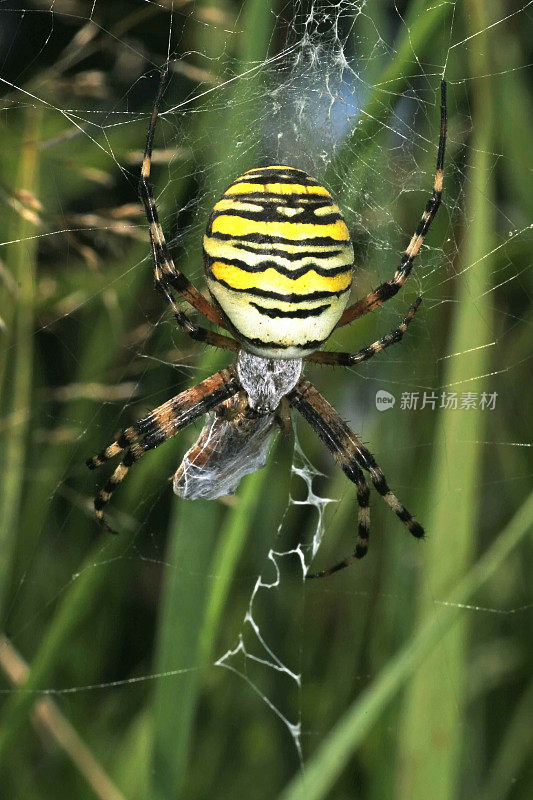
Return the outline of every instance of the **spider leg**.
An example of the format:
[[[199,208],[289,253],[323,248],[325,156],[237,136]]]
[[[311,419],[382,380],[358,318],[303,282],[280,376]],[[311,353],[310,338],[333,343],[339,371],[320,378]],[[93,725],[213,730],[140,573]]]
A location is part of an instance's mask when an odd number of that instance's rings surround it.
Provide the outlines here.
[[[178,307],[170,290],[162,277],[161,267],[156,262],[155,273],[156,288],[160,290],[169,304],[175,318],[178,323],[192,339],[222,349],[230,350],[236,352],[240,349],[239,343],[234,339],[194,324],[186,314]]]
[[[219,372],[195,386],[181,393],[153,411],[137,423],[118,434],[112,444],[96,456],[86,462],[90,469],[97,468],[127,447],[129,448],[107,483],[96,495],[94,502],[97,519],[101,526],[110,531],[112,530],[104,520],[103,510],[116,488],[122,481],[133,464],[141,459],[145,453],[155,448],[175,435],[189,424],[241,390],[241,386],[233,366]]]
[[[413,262],[419,251],[432,221],[436,215],[441,202],[443,181],[443,168],[445,151],[447,124],[446,83],[441,81],[441,112],[440,131],[434,187],[421,218],[420,222],[403,255],[400,263],[392,279],[382,284],[376,289],[347,308],[342,315],[336,327],[341,327],[373,310],[395,295],[403,285],[408,277],[412,268]]]
[[[370,531],[370,510],[369,503],[370,493],[368,485],[360,468],[354,462],[351,469],[352,474],[348,476],[356,485],[357,489],[358,517],[358,530],[356,544],[353,553],[330,567],[311,574],[306,574],[306,580],[325,577],[329,576],[353,563],[356,560],[363,558],[366,554],[368,550],[368,543]]]
[[[377,491],[405,525],[413,536],[423,539],[424,531],[422,527],[405,508],[391,491],[382,472],[374,458],[356,434],[350,429],[333,408],[308,381],[302,378],[294,390],[287,395],[290,403],[300,412],[331,452],[337,463],[351,481],[358,485],[358,471],[361,467],[367,471]],[[354,555],[348,558],[348,563],[364,554],[357,556],[357,546]],[[331,574],[326,569],[325,574]]]
[[[185,393],[182,393],[166,402],[152,411],[146,416],[142,418],[129,427],[120,431],[116,434],[112,443],[97,454],[97,455],[87,459],[86,464],[89,469],[93,470],[98,468],[135,442],[140,436],[151,432],[165,423],[174,413],[178,412],[178,403]]]
[[[332,365],[351,366],[370,359],[379,352],[388,347],[400,341],[405,333],[408,326],[422,301],[422,297],[418,297],[409,310],[402,323],[393,331],[384,336],[370,345],[353,354],[342,352],[324,352],[318,351],[304,358],[304,360],[314,363],[318,363]]]
[[[284,436],[292,433],[292,424],[290,410],[290,405],[286,397],[283,397],[276,412],[276,420]]]
[[[154,266],[156,287],[162,292],[170,306],[178,323],[193,339],[225,349],[235,350],[239,348],[234,340],[195,325],[183,311],[176,304],[171,289],[175,289],[195,308],[206,318],[221,327],[227,327],[218,312],[176,267],[170,254],[159,219],[150,178],[153,143],[160,102],[166,83],[167,73],[165,69],[161,75],[158,93],[152,113],[143,160],[139,185],[139,195],[144,207],[150,230],[150,236]]]

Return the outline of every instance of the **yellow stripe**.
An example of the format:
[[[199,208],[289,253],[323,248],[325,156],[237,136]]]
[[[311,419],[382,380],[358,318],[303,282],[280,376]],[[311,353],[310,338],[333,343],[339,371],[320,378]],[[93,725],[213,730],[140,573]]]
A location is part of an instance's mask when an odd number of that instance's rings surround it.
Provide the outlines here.
[[[214,277],[224,282],[233,288],[242,290],[260,288],[261,290],[295,294],[306,294],[322,290],[337,292],[345,291],[351,285],[352,277],[351,270],[331,277],[323,276],[312,270],[296,279],[291,279],[280,274],[271,267],[260,273],[250,273],[231,265],[216,261],[211,267]]]
[[[323,187],[319,185],[305,185],[296,183],[292,184],[278,183],[260,183],[244,182],[231,185],[226,191],[225,195],[241,194],[253,192],[269,193],[274,194],[306,194],[319,195],[331,197],[330,193]]]
[[[281,237],[295,241],[299,241],[307,238],[322,237],[329,237],[335,240],[344,241],[349,240],[349,233],[344,220],[339,220],[334,223],[324,225],[308,223],[274,222],[265,222],[247,219],[236,216],[221,215],[215,219],[212,226],[213,233],[219,233],[237,237],[249,234],[260,234],[272,237]]]

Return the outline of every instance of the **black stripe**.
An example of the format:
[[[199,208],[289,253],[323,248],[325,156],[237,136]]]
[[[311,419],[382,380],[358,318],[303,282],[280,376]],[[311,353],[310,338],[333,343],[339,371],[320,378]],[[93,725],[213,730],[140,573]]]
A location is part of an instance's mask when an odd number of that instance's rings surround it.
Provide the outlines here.
[[[415,232],[415,236],[418,237],[424,234],[426,228],[427,220],[423,219],[421,219],[419,223]]]
[[[105,454],[105,450],[101,450],[96,456],[86,460],[86,464],[89,469],[94,470],[101,466],[109,460]]]
[[[344,221],[342,215],[338,212],[334,212],[324,215],[316,216],[312,208],[303,208],[301,212],[290,217],[281,213],[276,210],[276,205],[269,201],[263,203],[263,207],[255,211],[251,211],[235,209],[214,210],[207,225],[207,234],[210,235],[213,223],[216,218],[222,216],[229,216],[261,222],[294,222],[298,224],[311,224],[319,226],[333,224],[339,221]]]
[[[329,297],[339,297],[346,292],[351,291],[351,284],[346,289],[336,292],[331,292],[323,291],[306,294],[290,293],[284,294],[253,287],[248,289],[236,288],[223,280],[210,276],[212,280],[232,291],[263,298],[288,302],[307,302],[315,300],[325,299]]]
[[[227,258],[223,257],[217,258],[209,255],[204,251],[206,269],[210,272],[212,277],[216,279],[211,272],[212,263],[217,262],[234,266],[245,272],[254,274],[263,272],[267,269],[272,268],[278,273],[292,280],[296,280],[309,272],[313,270],[318,274],[325,277],[331,277],[351,271],[352,264],[343,265],[329,269],[316,263],[309,264],[295,269],[290,269],[266,258],[256,265],[251,265],[246,262],[236,258]]]
[[[273,171],[252,173],[252,175],[243,175],[232,183],[229,187],[245,183],[270,183],[291,184],[296,183],[307,186],[322,186],[316,179],[312,178],[304,172],[298,172],[287,169],[282,171],[277,172]]]
[[[158,424],[156,417],[152,414],[149,414],[145,417],[140,419],[133,424],[133,428],[139,435],[147,432],[151,429]]]
[[[261,314],[270,318],[287,318],[304,319],[311,317],[319,316],[326,310],[330,308],[330,304],[323,305],[310,309],[296,309],[287,311],[277,308],[270,308],[262,306],[250,301],[250,305],[256,309]]]
[[[216,233],[210,232],[209,235],[212,239],[223,241],[233,240],[239,243],[244,242],[254,242],[262,244],[267,244],[274,243],[284,245],[298,245],[303,243],[307,246],[311,245],[324,246],[350,246],[350,239],[342,240],[334,239],[331,237],[317,237],[297,239],[296,240],[255,233],[236,236],[231,234]]]
[[[169,282],[174,289],[181,293],[186,289],[192,288],[190,282],[182,273],[176,272],[175,273],[163,274],[165,279]]]
[[[359,523],[358,531],[361,538],[365,541],[356,543],[355,553],[354,554],[357,559],[363,558],[366,554],[368,550],[368,534],[369,532],[367,528],[363,528]],[[341,565],[339,565],[339,570],[344,565],[341,561]]]
[[[298,410],[311,426],[330,451],[341,468],[350,479],[350,475],[346,471],[351,465],[341,462],[341,440],[345,432],[341,429],[340,433],[327,421],[320,415],[310,402],[305,399],[301,392],[301,388],[294,388],[288,395],[289,403]]]
[[[128,451],[122,460],[122,463],[124,467],[128,468],[132,466],[136,459],[132,451]]]
[[[383,496],[390,493],[389,487],[383,474],[380,473],[375,477],[371,475],[371,478],[374,485],[379,494]],[[363,462],[363,466],[368,469],[365,462]],[[362,454],[359,450],[359,455],[365,455],[367,454]],[[374,462],[372,466],[375,470]],[[368,458],[365,460],[368,461]]]
[[[248,343],[255,346],[259,349],[261,348],[278,350],[297,349],[304,351],[312,349],[315,350],[319,348],[329,338],[329,334],[325,339],[308,341],[304,343],[292,344],[287,345],[282,343],[265,341],[258,338],[245,337],[242,333],[238,332],[239,339],[244,343]]]
[[[307,205],[320,207],[333,204],[335,202],[331,196],[315,194],[305,194],[299,193],[281,194],[270,192],[264,192],[256,191],[236,194],[226,193],[220,199],[244,202],[263,202],[274,203],[278,205],[284,205],[288,207],[297,207],[303,203]]]
[[[161,444],[167,440],[169,436],[163,427],[158,427],[153,431],[145,436],[143,440],[139,445],[144,451],[149,450],[157,448]]]
[[[125,432],[121,432],[115,439],[115,443],[122,449],[126,448],[131,444],[132,440],[126,436]]]
[[[333,456],[339,463],[339,465],[349,480],[356,484],[362,473],[355,459],[350,459],[350,461],[342,463],[341,458],[342,458],[341,451],[341,445],[337,439],[333,439],[336,450],[332,452]],[[366,505],[359,504],[365,508],[369,505],[367,501]],[[334,430],[332,427],[331,429],[332,433]]]
[[[140,187],[140,198],[146,212],[149,222],[154,222],[159,224],[158,214],[153,193],[153,187],[149,180],[141,178]],[[145,191],[142,191],[143,187]]]
[[[360,479],[362,479],[361,483],[358,483],[357,490],[357,497],[358,505],[362,508],[368,508],[370,499],[370,492],[369,488],[364,479],[361,472]]]
[[[391,298],[399,291],[400,285],[393,282],[386,282],[378,287],[372,294],[381,302],[383,302]],[[412,264],[412,259],[407,258],[405,264],[409,263]]]
[[[269,247],[268,250],[251,246],[240,241],[234,243],[235,249],[267,256],[279,256],[284,258],[289,261],[297,261],[304,258],[316,258],[323,259],[340,256],[346,252],[347,247],[331,249],[324,252],[318,252],[310,250],[302,250],[295,253],[292,253],[280,248]],[[299,246],[296,241],[294,246]],[[205,249],[204,247],[204,254],[207,255]]]
[[[160,242],[153,241],[153,246],[154,254],[159,265],[161,265],[167,261],[167,257],[168,253],[165,245]]]

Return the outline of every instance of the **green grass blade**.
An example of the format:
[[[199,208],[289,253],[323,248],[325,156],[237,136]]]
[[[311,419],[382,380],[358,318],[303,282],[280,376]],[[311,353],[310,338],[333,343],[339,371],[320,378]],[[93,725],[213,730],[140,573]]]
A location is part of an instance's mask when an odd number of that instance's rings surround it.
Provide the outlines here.
[[[267,477],[270,477],[270,465],[247,477],[241,486],[237,506],[226,519],[218,537],[218,544],[213,556],[212,563],[214,575],[206,605],[204,620],[199,643],[199,661],[204,666],[209,663],[216,638],[217,631],[227,598],[234,573],[248,537],[251,532],[251,526],[255,512],[263,495],[263,490]]]
[[[43,687],[51,674],[62,650],[75,630],[91,612],[100,587],[111,576],[113,559],[119,556],[125,545],[116,537],[111,542],[110,548],[106,551],[106,562],[97,568],[93,557],[87,561],[82,575],[74,582],[66,593],[51,625],[45,636],[36,656],[33,660],[30,675],[24,686],[24,690],[10,694],[2,710],[0,721],[0,770],[9,764],[9,749],[15,745],[17,735],[35,700],[34,692]]]
[[[434,614],[433,598],[442,596],[468,567],[474,551],[481,499],[479,484],[485,426],[489,412],[478,407],[474,409],[441,409],[438,416],[432,463],[426,494],[428,501],[425,515],[428,534],[421,570],[422,592],[417,602],[419,625],[424,625]],[[457,796],[457,784],[466,731],[464,710],[468,647],[466,618],[455,624],[413,676],[401,718],[396,783],[398,797],[419,800],[426,798],[430,785],[434,800],[450,800]],[[453,391],[491,391],[485,380],[471,380],[490,372],[490,353],[486,347],[465,353],[489,341],[492,334],[492,301],[488,295],[494,263],[484,255],[491,251],[494,230],[493,143],[492,99],[489,82],[482,82],[473,94],[474,132],[470,178],[467,188],[466,217],[470,222],[463,246],[459,267],[458,294],[447,353],[464,354],[447,359],[442,385]],[[474,16],[472,24],[475,30],[483,28],[482,20]]]
[[[2,416],[8,423],[2,454],[0,505],[0,612],[4,605],[13,554],[18,536],[18,525],[23,484],[32,398],[34,305],[35,297],[37,239],[32,238],[36,231],[34,217],[14,210],[12,215],[14,219],[10,237],[13,242],[8,252],[7,267],[18,287],[16,308],[13,303],[13,299],[5,295],[6,311],[10,309],[9,318],[3,313],[7,327],[2,337],[4,341],[0,361],[0,386],[2,390]],[[25,114],[25,121],[20,143],[20,154],[14,153],[13,158],[21,157],[17,183],[17,189],[38,197],[39,161],[38,145],[42,115],[39,110],[29,106]],[[9,363],[9,379],[6,372]]]
[[[77,731],[66,718],[55,701],[49,697],[39,697],[33,706],[33,722],[40,726],[45,736],[71,760],[73,766],[83,777],[99,800],[125,800],[124,796],[109,777]],[[0,636],[0,668],[12,684],[19,687],[26,679],[29,667],[7,638]]]
[[[185,668],[188,672],[178,679],[159,682],[155,692],[153,796],[167,798],[174,792],[185,789],[186,773],[193,737],[191,730],[205,668],[209,665],[228,597],[231,583],[247,541],[254,531],[258,508],[266,502],[267,509],[284,509],[288,498],[289,481],[276,483],[272,478],[282,470],[289,476],[291,451],[286,447],[281,462],[276,456],[280,448],[276,447],[270,455],[268,465],[247,477],[240,486],[236,506],[228,512],[221,525],[221,506],[211,501],[180,502],[175,507],[176,524],[173,533],[173,547],[168,556],[169,563],[178,567],[169,567],[162,601],[163,605],[158,633],[159,637],[156,673]],[[272,531],[276,529],[275,513],[268,511]]]
[[[486,783],[479,795],[484,800],[501,800],[512,795],[516,777],[525,766],[526,770],[530,764],[533,750],[533,680],[526,688],[506,730],[498,750],[492,761]]]
[[[216,557],[212,560],[214,541],[220,534],[221,506],[211,501],[179,502],[176,507],[174,521],[170,528],[169,564],[183,564],[183,569],[168,573],[163,598],[163,608],[158,629],[158,644],[155,671],[160,672],[185,666],[193,667],[193,671],[172,682],[160,682],[156,688],[154,706],[152,796],[161,800],[175,796],[186,787],[188,759],[193,738],[194,714],[200,688],[200,674],[194,668],[203,666],[208,658],[236,563],[250,530],[252,511],[260,495],[257,490],[265,479],[265,470],[245,481],[237,509],[230,513],[222,533],[221,544]],[[256,109],[253,101],[242,104],[241,90],[258,96],[260,75],[258,70],[245,82],[236,81],[232,101],[225,116],[224,136],[218,141],[214,161],[219,167],[211,178],[211,190],[213,185],[221,190],[229,178],[226,170],[237,168],[232,158],[235,151],[234,140],[251,124],[245,115],[256,117]],[[247,0],[240,16],[241,29],[236,57],[236,72],[245,72],[266,58],[274,18],[267,4],[260,0]],[[207,354],[204,359],[213,366],[228,358],[224,353]],[[218,575],[208,600],[206,581],[212,570]]]
[[[10,694],[5,703],[0,716],[0,771],[6,764],[9,751],[16,743],[17,737],[35,699],[35,692],[45,687],[61,660],[61,655],[75,632],[94,612],[95,606],[101,602],[103,588],[116,572],[116,561],[121,559],[127,552],[135,533],[127,534],[122,532],[115,536],[106,534],[99,538],[93,550],[85,560],[67,588],[48,628],[44,633],[38,650],[32,661],[30,674],[22,691]],[[159,484],[161,475],[169,472],[169,464],[172,457],[172,448],[162,447],[153,453],[150,462],[140,463],[125,485],[122,495],[125,508],[130,507],[141,492],[146,493]]]
[[[34,461],[32,467],[41,477],[32,485],[31,502],[24,504],[21,513],[20,532],[11,577],[11,589],[15,590],[31,562],[40,537],[47,532],[50,519],[54,519],[50,498],[55,496],[57,489],[65,479],[69,465],[75,455],[79,460],[79,467],[83,466],[85,455],[99,445],[95,438],[92,443],[87,435],[87,451],[80,453],[78,440],[72,440],[60,445],[55,442],[48,443],[41,449],[33,453]],[[84,344],[79,360],[79,368],[75,378],[75,382],[98,381],[106,382],[108,375],[108,370],[120,346],[121,336],[128,322],[130,312],[135,306],[138,294],[147,279],[141,268],[131,271],[128,280],[122,280],[117,293],[117,301],[121,310],[120,321],[111,319],[107,309],[101,309],[90,327],[91,332]],[[78,399],[65,404],[55,425],[58,430],[75,420],[80,432],[88,430],[95,413],[94,402],[86,399]]]
[[[126,733],[121,739],[118,751],[114,758],[114,774],[116,782],[123,792],[127,800],[145,800],[149,795],[149,786],[150,782],[149,771],[150,762],[148,757],[152,739],[152,725],[150,705],[145,703],[142,708],[133,719]]]
[[[462,606],[473,598],[478,590],[494,576],[507,558],[533,528],[533,492],[527,499],[485,554],[481,557],[435,610],[433,615],[404,647],[390,660],[377,679],[350,708],[318,750],[313,758],[307,765],[305,771],[289,784],[282,794],[280,800],[318,800],[325,797],[353,753],[364,740],[368,732],[387,706],[421,662],[442,638],[462,613]]]
[[[161,612],[158,627],[158,640],[154,670],[159,673],[184,669],[184,674],[171,680],[158,681],[154,694],[151,797],[158,800],[179,796],[184,789],[199,682],[198,640],[202,627],[210,574],[210,563],[222,511],[220,504],[210,501],[199,500],[175,504],[168,553],[165,558],[168,564],[161,602]]]

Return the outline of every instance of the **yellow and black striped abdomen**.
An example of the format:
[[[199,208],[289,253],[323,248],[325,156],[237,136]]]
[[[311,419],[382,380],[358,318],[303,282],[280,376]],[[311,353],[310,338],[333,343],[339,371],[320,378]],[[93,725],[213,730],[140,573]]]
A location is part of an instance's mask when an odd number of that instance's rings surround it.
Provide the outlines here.
[[[236,337],[248,351],[267,358],[298,358],[319,348],[331,333],[347,305],[352,281],[353,249],[347,227],[340,211],[327,190],[303,171],[284,166],[252,169],[232,183],[215,206],[204,237],[204,262],[209,289],[216,303],[229,322]]]

